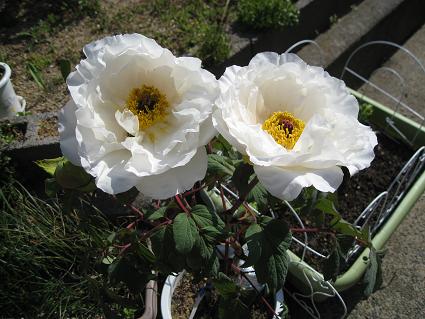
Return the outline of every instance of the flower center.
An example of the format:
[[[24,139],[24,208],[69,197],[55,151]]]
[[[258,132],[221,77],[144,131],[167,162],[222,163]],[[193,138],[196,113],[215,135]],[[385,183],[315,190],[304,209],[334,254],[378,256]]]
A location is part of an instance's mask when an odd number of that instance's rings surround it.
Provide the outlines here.
[[[275,112],[262,124],[262,129],[271,135],[277,143],[281,145],[287,149],[292,149],[301,135],[305,127],[305,123],[301,120],[295,117],[289,112]]]
[[[158,89],[152,86],[143,85],[141,88],[133,88],[130,93],[127,99],[126,103],[126,107],[134,114],[138,117],[140,130],[149,128],[149,127],[158,122],[164,120],[164,119],[168,113],[169,103],[167,100],[166,95],[162,94]]]

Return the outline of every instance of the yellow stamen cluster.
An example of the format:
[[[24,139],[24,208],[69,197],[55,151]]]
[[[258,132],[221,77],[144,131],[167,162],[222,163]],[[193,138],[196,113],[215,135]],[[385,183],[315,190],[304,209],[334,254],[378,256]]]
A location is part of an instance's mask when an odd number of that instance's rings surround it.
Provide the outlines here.
[[[268,133],[273,137],[275,141],[287,149],[292,149],[301,135],[304,129],[305,124],[302,120],[298,119],[288,112],[275,112],[262,124],[262,129]]]
[[[139,122],[139,129],[141,130],[146,129],[158,122],[163,120],[167,116],[169,107],[169,103],[167,100],[166,95],[162,94],[158,89],[152,86],[143,85],[141,88],[133,88],[130,93],[126,102],[126,106],[133,114],[137,115]]]

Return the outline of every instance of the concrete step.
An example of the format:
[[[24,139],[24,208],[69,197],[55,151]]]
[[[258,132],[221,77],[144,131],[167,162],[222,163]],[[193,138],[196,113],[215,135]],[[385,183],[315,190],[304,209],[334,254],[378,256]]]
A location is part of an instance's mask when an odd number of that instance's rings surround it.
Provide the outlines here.
[[[318,36],[315,40],[323,50],[323,66],[327,69],[330,74],[339,77],[343,68],[345,62],[352,51],[360,45],[366,42],[374,40],[385,40],[397,43],[403,43],[417,30],[425,23],[425,1],[421,0],[366,0],[361,3],[349,13],[343,17],[326,32]],[[379,66],[393,54],[396,50],[392,50],[382,47],[377,47],[375,50],[368,52],[368,55],[361,58],[354,59],[351,64],[354,69],[359,70],[367,77]],[[300,56],[308,62],[313,64],[320,65],[320,61],[317,49],[314,45],[308,45],[297,52]],[[352,87],[358,86],[362,82],[350,80],[347,84]]]
[[[331,24],[330,17],[339,17],[343,16],[350,11],[352,7],[362,2],[364,0],[325,0],[299,0],[294,4],[300,12],[299,23],[295,26],[285,28],[277,30],[268,30],[262,33],[248,33],[237,30],[237,26],[231,29],[231,54],[230,58],[220,65],[211,68],[210,71],[219,77],[224,71],[226,67],[233,65],[247,65],[252,57],[257,53],[266,51],[283,52],[293,44],[304,39],[310,39],[327,30]]]
[[[425,116],[425,73],[412,58],[402,50],[398,50],[383,66],[393,69],[399,73],[404,78],[405,88],[400,85],[400,80],[393,74],[385,70],[380,70],[372,74],[369,81],[388,92],[398,99],[402,95],[402,102],[409,106],[422,117]],[[425,24],[402,45],[416,56],[425,67]],[[380,92],[379,90],[368,84],[364,84],[359,89],[359,91],[385,105],[392,108],[396,107],[397,103],[393,100]],[[412,112],[401,106],[398,110],[403,114],[416,121],[420,119]]]

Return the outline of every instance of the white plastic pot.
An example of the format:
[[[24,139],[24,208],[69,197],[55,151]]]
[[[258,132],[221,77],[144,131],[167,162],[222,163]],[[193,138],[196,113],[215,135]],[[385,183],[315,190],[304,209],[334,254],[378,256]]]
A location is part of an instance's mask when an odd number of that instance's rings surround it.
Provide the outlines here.
[[[10,80],[11,74],[11,69],[6,63],[0,62],[0,68],[3,74],[0,80],[0,118],[2,118],[16,115],[19,112],[24,112],[26,103],[22,97],[16,95],[12,84]]]
[[[168,276],[164,284],[161,295],[161,311],[163,319],[172,319],[171,310],[171,303],[175,288],[179,285],[182,278],[185,273],[185,270],[177,275],[172,275]],[[275,296],[275,301],[274,310],[277,315],[284,309],[283,305],[284,301],[284,295],[282,290],[279,290]]]

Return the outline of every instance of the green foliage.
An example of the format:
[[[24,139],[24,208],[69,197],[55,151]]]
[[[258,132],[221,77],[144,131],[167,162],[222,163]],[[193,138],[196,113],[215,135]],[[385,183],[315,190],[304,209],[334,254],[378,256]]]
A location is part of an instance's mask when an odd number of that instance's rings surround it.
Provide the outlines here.
[[[215,154],[209,154],[208,157],[208,173],[216,177],[225,179],[234,174],[235,168],[232,161],[229,158]]]
[[[369,124],[370,122],[370,118],[372,117],[373,113],[373,107],[371,104],[363,102],[359,104],[359,113],[358,118],[361,123],[365,124]]]
[[[382,260],[386,252],[385,250],[377,251],[374,247],[370,247],[369,260],[369,264],[364,276],[363,282],[365,286],[364,291],[364,295],[367,297],[380,288],[383,282],[382,273]]]
[[[238,318],[249,318],[249,308],[244,302],[241,297],[243,292],[239,286],[235,284],[232,280],[223,273],[220,272],[217,277],[213,281],[214,287],[218,292],[220,296],[219,307],[219,318],[227,319]]]
[[[236,167],[231,180],[233,184],[239,191],[239,192],[244,193],[248,190],[248,184],[253,173],[253,169],[252,165],[249,164],[244,162],[240,162]]]
[[[13,124],[8,122],[5,122],[0,125],[0,146],[6,145],[12,143],[16,138],[16,130]]]
[[[340,254],[338,248],[339,247],[334,247],[334,248],[328,258],[324,260],[322,270],[323,268],[323,272],[324,280],[326,281],[331,280],[335,280],[340,271]]]
[[[187,213],[180,213],[174,218],[173,229],[174,240],[176,244],[176,249],[179,253],[183,254],[187,254],[191,251],[195,243],[198,233],[198,229],[193,219],[189,217]]]
[[[110,225],[95,211],[88,207],[84,218],[74,215],[67,215],[62,212],[57,202],[46,202],[34,197],[16,181],[2,187],[0,191],[0,239],[2,243],[0,250],[0,275],[2,279],[0,286],[0,307],[2,314],[7,317],[53,318],[80,317],[88,317],[99,315],[100,308],[97,307],[99,290],[102,285],[101,276],[96,269],[96,263],[104,247],[104,241]]]
[[[46,180],[45,184],[46,194],[50,197],[54,197],[62,188],[71,197],[70,200],[72,200],[73,192],[79,192],[86,193],[94,191],[96,188],[93,177],[87,173],[85,171],[82,167],[76,166],[63,157],[58,157],[60,158],[47,159],[36,161],[35,163],[48,174],[53,177]]]
[[[289,257],[287,253],[292,237],[287,223],[281,220],[273,219],[266,217],[262,217],[259,224],[252,224],[248,229],[246,233],[246,238],[249,251],[249,254],[244,267],[253,265],[259,282],[266,283],[271,291],[276,291],[284,282],[288,268],[289,262]]]
[[[71,71],[71,61],[67,59],[60,59],[58,62],[60,69],[62,77],[62,78],[65,82],[68,76]]]
[[[40,88],[44,90],[47,88],[42,76],[41,72],[35,65],[31,63],[27,63],[26,67],[29,74],[34,81],[38,86]]]
[[[197,50],[196,54],[202,61],[205,67],[216,65],[224,61],[229,56],[230,52],[230,42],[229,37],[221,25],[216,25],[206,25],[202,27],[201,34],[202,34],[199,41],[200,45],[198,50]]]
[[[196,56],[203,60],[204,66],[211,66],[219,63],[225,60],[228,56],[230,52],[230,45],[229,38],[220,19],[224,14],[225,6],[219,1],[184,0],[176,2],[168,0],[156,0],[151,2],[145,7],[140,9],[149,10],[152,16],[164,26],[159,30],[156,28],[152,30],[152,36],[164,46],[174,48],[177,54],[191,55]],[[167,30],[172,31],[171,35]]]
[[[237,5],[238,17],[239,22],[248,28],[256,30],[269,29],[274,29],[293,25],[298,23],[299,12],[292,2],[289,0],[240,0]]]

